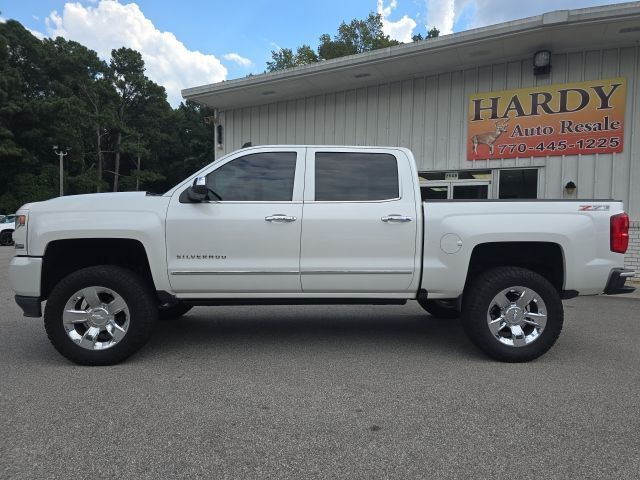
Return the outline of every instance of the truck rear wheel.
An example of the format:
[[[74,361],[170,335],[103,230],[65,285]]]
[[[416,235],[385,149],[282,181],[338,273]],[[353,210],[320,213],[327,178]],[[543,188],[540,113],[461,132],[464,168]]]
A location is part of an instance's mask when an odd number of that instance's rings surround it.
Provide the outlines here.
[[[561,331],[563,323],[563,308],[560,296],[556,289],[547,279],[535,272],[519,267],[499,267],[478,275],[466,289],[463,300],[462,323],[467,335],[473,343],[489,356],[502,362],[523,362],[532,360],[542,355],[550,349],[556,341]]]
[[[50,294],[45,308],[44,321],[46,332],[51,342],[58,352],[73,362],[84,365],[112,365],[124,360],[140,349],[151,336],[157,317],[157,309],[152,293],[142,279],[136,273],[121,267],[104,265],[85,268],[72,273],[59,282]]]

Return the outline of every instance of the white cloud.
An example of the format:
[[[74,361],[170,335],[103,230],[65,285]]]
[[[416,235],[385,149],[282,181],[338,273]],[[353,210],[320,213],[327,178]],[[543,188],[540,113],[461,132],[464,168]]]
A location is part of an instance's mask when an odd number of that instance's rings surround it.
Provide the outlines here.
[[[240,56],[238,53],[232,53],[234,52],[223,55],[224,60],[225,59],[234,62],[241,66],[245,67],[249,67],[253,65],[252,61],[249,59],[245,57]]]
[[[427,0],[426,19],[426,29],[427,31],[434,27],[438,29],[442,35],[453,33],[453,28],[456,10],[456,2],[453,0]]]
[[[170,103],[175,106],[181,101],[180,89],[225,80],[227,76],[227,70],[216,56],[190,50],[171,33],[158,30],[149,19],[144,16],[137,4],[131,3],[124,5],[112,0],[101,0],[95,7],[85,6],[79,3],[65,3],[62,15],[54,11],[45,20],[49,35],[53,37],[59,36],[77,41],[96,51],[101,58],[108,59],[112,50],[123,46],[134,49],[140,52],[145,62],[147,76],[157,83],[165,87]]]
[[[6,18],[5,18],[1,16],[0,17],[0,23],[4,23],[6,22]]]
[[[427,29],[436,26],[443,34],[452,33],[454,24],[458,24],[456,30],[464,30],[481,27],[541,14],[555,10],[580,8],[612,3],[617,0],[580,0],[578,6],[576,0],[538,0],[534,2],[526,2],[510,0],[425,0],[426,6],[426,17]]]
[[[392,12],[397,6],[397,0],[391,0],[388,6],[384,6],[384,0],[377,0],[377,12],[382,16],[383,31],[385,34],[398,41],[406,43],[411,42],[413,31],[417,24],[412,18],[407,15],[396,21],[392,21],[388,19]]]

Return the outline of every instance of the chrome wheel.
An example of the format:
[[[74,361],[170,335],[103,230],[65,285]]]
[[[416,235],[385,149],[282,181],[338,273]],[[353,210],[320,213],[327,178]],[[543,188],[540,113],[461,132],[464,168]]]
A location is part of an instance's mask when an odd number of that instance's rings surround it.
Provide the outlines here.
[[[66,303],[63,313],[63,324],[66,332],[70,339],[81,347],[90,350],[103,350],[112,347],[121,341],[126,334],[130,323],[129,307],[121,296],[109,288],[97,286],[90,286],[77,291]]]
[[[487,324],[494,338],[503,344],[514,347],[522,347],[530,344],[539,338],[547,324],[547,308],[540,295],[531,288],[520,286],[513,286],[500,291],[492,300],[487,311]]]

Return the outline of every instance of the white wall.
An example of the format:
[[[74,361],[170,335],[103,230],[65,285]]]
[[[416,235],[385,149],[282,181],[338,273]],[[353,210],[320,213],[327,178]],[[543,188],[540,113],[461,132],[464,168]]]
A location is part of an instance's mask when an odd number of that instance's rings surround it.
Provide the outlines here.
[[[620,198],[635,221],[640,219],[640,46],[612,49],[556,54],[552,58],[552,74],[547,78],[534,78],[530,56],[522,60],[409,79],[402,81],[223,112],[220,117],[224,128],[224,146],[219,155],[238,149],[248,140],[254,144],[331,144],[403,146],[413,149],[420,170],[455,170],[469,168],[494,168],[524,166],[541,166],[541,193],[544,198],[563,198],[563,186],[571,179],[578,185],[577,198]],[[558,157],[536,157],[516,159],[467,161],[465,145],[468,98],[470,94],[514,88],[616,77],[627,77],[627,103],[625,116],[624,149],[623,153]]]

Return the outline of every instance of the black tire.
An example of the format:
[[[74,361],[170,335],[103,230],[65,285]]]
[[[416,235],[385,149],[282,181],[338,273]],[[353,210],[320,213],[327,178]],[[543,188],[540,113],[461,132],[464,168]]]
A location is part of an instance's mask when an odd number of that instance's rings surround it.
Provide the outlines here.
[[[14,243],[12,236],[13,230],[5,230],[0,233],[0,246],[12,246]]]
[[[182,302],[177,303],[166,307],[160,306],[158,309],[158,319],[162,321],[177,320],[193,308],[193,307]]]
[[[79,270],[62,279],[50,293],[45,307],[44,324],[49,339],[58,352],[73,362],[83,365],[112,365],[120,362],[132,355],[144,345],[152,334],[157,318],[157,307],[153,293],[144,280],[135,273],[122,267],[104,265],[90,267]],[[89,350],[79,346],[68,336],[63,324],[62,317],[66,302],[79,290],[91,286],[107,287],[122,297],[127,304],[130,314],[128,330],[122,339],[112,347],[102,350]]]
[[[439,319],[454,319],[460,317],[461,313],[455,305],[455,301],[443,300],[419,300],[419,303],[423,309],[427,311],[432,317]]]
[[[524,362],[532,360],[546,353],[555,343],[562,329],[563,323],[563,305],[558,291],[546,278],[530,270],[518,267],[497,267],[477,276],[465,290],[462,313],[462,325],[470,340],[487,355],[502,362]],[[491,332],[488,325],[487,315],[494,297],[503,290],[515,286],[520,286],[528,288],[536,292],[546,306],[546,324],[538,338],[526,345],[515,347],[501,343]]]

